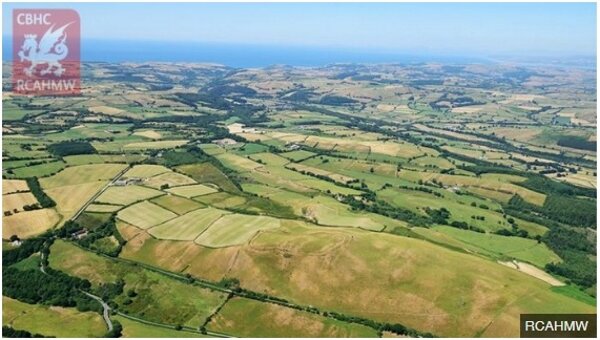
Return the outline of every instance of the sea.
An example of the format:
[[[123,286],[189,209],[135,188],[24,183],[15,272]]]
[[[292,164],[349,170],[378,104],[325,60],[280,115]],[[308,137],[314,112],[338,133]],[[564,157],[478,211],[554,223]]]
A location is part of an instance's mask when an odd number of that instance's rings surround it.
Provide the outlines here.
[[[371,49],[354,49],[318,47],[279,46],[263,45],[185,42],[130,41],[120,40],[82,40],[81,45],[82,62],[186,62],[215,63],[237,68],[260,68],[275,65],[282,65],[314,67],[343,63],[372,64],[384,63],[403,64],[415,64],[432,62],[447,63],[485,63],[489,61],[485,58],[448,55],[407,53],[394,53],[379,51]],[[12,38],[4,36],[2,44],[3,48],[3,61],[12,61]]]

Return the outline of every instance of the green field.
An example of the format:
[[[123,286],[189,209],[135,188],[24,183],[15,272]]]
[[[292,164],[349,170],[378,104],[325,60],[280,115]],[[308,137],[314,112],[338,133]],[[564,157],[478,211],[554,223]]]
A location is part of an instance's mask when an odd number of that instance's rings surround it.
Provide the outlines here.
[[[238,192],[239,190],[231,181],[228,177],[227,177],[217,168],[213,165],[209,163],[202,163],[198,164],[181,165],[175,168],[176,170],[185,174],[189,176],[195,180],[200,183],[210,183],[214,184],[218,186],[223,190],[230,192]]]
[[[199,333],[182,330],[178,331],[173,328],[169,328],[152,325],[132,320],[122,316],[116,315],[118,316],[112,316],[112,319],[118,321],[123,326],[122,337],[127,338],[203,338],[208,336]]]
[[[226,297],[223,293],[215,292],[196,286],[192,286],[177,280],[134,266],[113,261],[85,251],[62,241],[58,241],[51,247],[50,266],[70,274],[85,278],[97,285],[103,283],[114,282],[118,279],[123,279],[125,283],[124,292],[132,290],[138,294],[131,298],[124,293],[116,299],[120,306],[120,311],[129,315],[139,317],[149,321],[169,324],[174,326],[178,324],[193,327],[197,327],[223,302]],[[129,299],[130,303],[123,303]]]
[[[178,216],[174,213],[148,201],[143,201],[130,206],[118,212],[116,217],[128,223],[143,229],[147,229]]]
[[[8,325],[17,330],[25,330],[33,334],[37,333],[49,337],[60,337],[64,338],[73,337],[102,337],[107,331],[106,326],[99,313],[89,312],[82,313],[73,308],[53,307],[38,305],[33,305],[25,303],[3,296],[2,301],[2,320],[3,325]]]
[[[210,208],[205,208],[192,211],[154,227],[149,230],[150,234],[159,239],[182,240],[186,240],[190,241],[195,239],[211,225],[227,212],[221,210]]]
[[[65,168],[65,163],[61,161],[55,161],[51,162],[45,163],[38,165],[29,166],[18,168],[12,169],[11,177],[20,178],[35,177],[33,176],[42,177],[49,176],[54,174]]]
[[[171,194],[167,194],[153,199],[150,201],[177,214],[181,215],[193,210],[195,210],[204,207],[204,205],[195,201],[185,198]]]
[[[251,337],[255,338],[268,337],[277,337],[281,338],[290,337],[327,337],[331,338],[340,337],[351,337],[372,338],[377,337],[377,333],[374,329],[361,325],[347,323],[306,312],[300,311],[269,303],[264,303],[242,298],[230,299],[208,325],[209,330],[230,334],[240,337]]]
[[[559,257],[542,243],[539,243],[535,240],[516,237],[510,237],[487,233],[480,233],[443,226],[439,226],[431,229],[416,229],[416,232],[440,242],[447,243],[451,245],[464,247],[470,251],[477,252],[495,258],[501,259],[512,258],[530,263],[542,268],[549,263],[557,263],[561,261]],[[459,241],[458,244],[448,240],[443,236],[447,236],[454,240]]]

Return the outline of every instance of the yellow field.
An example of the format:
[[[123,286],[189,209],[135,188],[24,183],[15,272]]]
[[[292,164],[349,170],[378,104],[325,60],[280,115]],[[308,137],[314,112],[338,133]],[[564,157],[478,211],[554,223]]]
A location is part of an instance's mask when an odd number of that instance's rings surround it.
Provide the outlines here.
[[[29,191],[26,181],[22,180],[11,180],[3,179],[2,182],[2,194],[4,195],[17,192],[24,191]]]
[[[145,137],[151,139],[158,139],[162,138],[162,135],[158,132],[154,130],[139,130],[133,133],[133,135],[135,135]]]
[[[357,324],[346,323],[311,313],[297,310],[270,303],[263,303],[258,301],[237,297],[228,301],[225,305],[206,327],[210,330],[242,337],[282,337],[327,337],[331,338],[340,337],[366,337],[373,338],[378,337],[375,329]]]
[[[170,172],[168,168],[158,165],[150,165],[145,164],[141,165],[137,165],[128,170],[122,177],[131,178],[135,177],[140,178],[146,178],[158,175],[163,173]]]
[[[177,147],[185,144],[189,141],[185,140],[170,140],[166,141],[142,142],[126,144],[123,148],[125,150],[138,150],[159,149],[168,149]]]
[[[107,182],[99,181],[95,182],[91,182],[79,184],[62,186],[44,190],[57,204],[56,209],[63,216],[63,221],[70,218],[89,200],[103,187],[105,186]]]
[[[173,219],[149,229],[149,233],[155,237],[160,239],[181,240],[186,240],[191,241],[195,239],[203,232],[214,222],[229,212],[212,208],[206,208],[193,211]]]
[[[26,238],[40,234],[56,225],[59,221],[60,217],[56,211],[48,208],[23,212],[9,216],[3,216],[2,223],[2,238],[6,239],[15,234],[21,238]]]
[[[122,208],[123,207],[118,205],[98,204],[90,204],[86,209],[85,211],[90,212],[113,212],[118,210]]]
[[[3,211],[10,211],[14,213],[14,210],[21,211],[23,210],[23,206],[30,205],[38,203],[37,199],[29,192],[22,193],[16,193],[8,195],[3,195],[2,199]]]
[[[167,173],[160,174],[152,177],[148,179],[144,182],[144,185],[158,189],[163,185],[168,185],[169,187],[173,187],[193,184],[197,183],[193,179],[189,177],[179,173],[173,172],[165,172]]]
[[[165,190],[177,195],[183,196],[189,198],[208,194],[213,193],[219,191],[212,187],[200,184],[183,186],[178,187]]]
[[[92,165],[85,165],[70,167],[64,169],[58,173],[50,177],[40,178],[40,183],[43,189],[49,189],[69,185],[79,184],[91,182],[106,181],[112,179],[127,166],[123,164],[94,164]]]
[[[149,228],[176,217],[176,214],[159,206],[147,201],[143,201],[141,202],[130,206],[125,209],[118,212],[117,217],[122,220],[132,225],[145,229]]]
[[[218,281],[225,275],[239,279],[243,287],[287,299],[294,302],[384,322],[398,322],[421,331],[429,331],[439,336],[518,336],[519,314],[524,313],[594,313],[596,308],[550,290],[551,286],[538,279],[484,258],[447,249],[423,240],[345,228],[321,228],[287,220],[284,227],[261,232],[246,245],[212,249],[203,248],[184,241],[166,241],[137,237],[126,245],[121,256],[176,271],[184,271],[200,277]]]
[[[98,197],[96,201],[99,202],[120,205],[128,205],[143,200],[159,196],[165,194],[162,192],[154,189],[132,185],[128,185],[126,186],[111,186]]]
[[[246,243],[259,231],[271,229],[280,227],[280,223],[279,219],[263,216],[242,215],[238,214],[232,214],[223,216],[215,222],[195,240],[196,243],[210,247],[224,247]]]

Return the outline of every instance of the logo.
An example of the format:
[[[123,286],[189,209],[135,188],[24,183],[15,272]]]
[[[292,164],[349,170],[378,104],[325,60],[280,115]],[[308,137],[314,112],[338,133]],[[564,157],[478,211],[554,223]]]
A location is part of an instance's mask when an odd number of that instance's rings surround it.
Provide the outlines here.
[[[13,92],[20,94],[37,95],[75,95],[80,93],[80,18],[76,11],[68,9],[14,9],[13,17]]]
[[[596,338],[597,333],[596,314],[520,314],[520,336],[526,338]]]

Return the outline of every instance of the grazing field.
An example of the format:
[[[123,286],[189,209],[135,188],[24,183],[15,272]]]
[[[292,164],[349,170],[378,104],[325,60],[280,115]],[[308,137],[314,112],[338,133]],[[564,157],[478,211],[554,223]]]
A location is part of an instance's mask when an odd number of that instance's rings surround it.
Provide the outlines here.
[[[192,185],[182,186],[174,188],[169,189],[165,190],[174,194],[189,198],[208,194],[213,193],[218,191],[217,189],[201,184]]]
[[[54,174],[65,168],[65,163],[61,161],[56,161],[54,162],[50,162],[37,165],[23,167],[12,169],[12,173],[11,177],[21,178],[36,177],[40,177],[49,176]]]
[[[194,210],[204,207],[204,205],[195,201],[185,198],[171,194],[167,194],[151,200],[151,202],[156,204],[171,211],[177,213],[175,214],[181,215]]]
[[[138,294],[133,297],[129,297],[124,293],[119,295],[116,300],[119,304],[121,312],[150,321],[168,324],[174,326],[178,324],[196,328],[206,320],[225,299],[226,295],[222,293],[187,284],[178,280],[135,266],[113,261],[86,251],[62,241],[58,241],[52,245],[49,259],[51,267],[61,270],[71,275],[75,275],[89,280],[96,285],[113,282],[119,279],[123,279],[125,283],[124,291],[133,290]],[[132,301],[127,304],[122,303],[128,299]]]
[[[38,202],[34,195],[28,192],[22,193],[15,193],[7,195],[3,195],[2,200],[3,212],[9,211],[15,213],[18,211],[23,211],[23,207],[27,205],[33,205],[38,203]]]
[[[225,191],[232,192],[239,192],[239,190],[231,181],[228,177],[223,174],[220,170],[210,163],[200,163],[196,164],[182,165],[175,168],[176,170],[189,176],[200,183],[211,183],[216,185]]]
[[[299,162],[316,155],[315,153],[307,151],[301,150],[297,150],[299,151],[294,151],[282,153],[280,155],[291,160],[295,162]]]
[[[147,229],[178,216],[176,214],[157,205],[147,201],[143,201],[126,208],[117,213],[118,218],[128,223],[143,229]]]
[[[127,144],[123,146],[123,150],[139,150],[160,149],[169,149],[177,147],[185,144],[189,141],[185,140],[168,140],[166,141],[140,142],[132,143]]]
[[[40,234],[49,229],[53,228],[60,220],[60,216],[55,209],[47,208],[17,213],[9,216],[4,216],[2,220],[2,239],[9,239],[11,235],[16,235],[20,238],[28,238]]]
[[[71,217],[89,200],[103,187],[105,186],[107,182],[98,181],[96,182],[91,182],[71,185],[67,185],[50,189],[46,189],[45,191],[57,204],[56,210],[63,216],[63,221]]]
[[[101,204],[90,204],[86,209],[85,211],[90,212],[114,212],[119,210],[123,207],[119,205]]]
[[[182,174],[177,173],[173,172],[169,172],[160,174],[147,179],[143,185],[159,189],[164,185],[170,187],[174,187],[195,184],[196,182],[191,178]]]
[[[228,212],[211,208],[205,208],[192,211],[149,229],[150,234],[159,239],[182,240],[186,240],[191,241],[195,239],[209,227],[214,222]]]
[[[4,195],[19,192],[29,191],[29,188],[25,180],[17,180],[3,179],[2,182],[2,194]]]
[[[191,274],[218,280],[214,275],[225,275],[239,279],[243,287],[287,299],[294,302],[386,322],[399,322],[407,326],[442,336],[473,336],[518,335],[519,314],[526,313],[562,312],[593,312],[593,307],[550,290],[550,285],[523,273],[486,259],[440,247],[427,241],[353,229],[314,228],[295,223],[262,232],[246,246],[207,250],[180,242],[145,239],[134,245],[126,244],[123,256],[174,270],[186,268]],[[158,258],[158,254],[168,255],[168,260]],[[342,268],[346,268],[343,275],[337,275]]]
[[[162,137],[162,135],[158,132],[154,130],[139,130],[135,132],[134,131],[133,135],[140,136],[151,139],[161,139]]]
[[[44,178],[40,178],[40,183],[43,189],[50,189],[63,186],[80,184],[92,182],[105,181],[112,179],[121,171],[125,169],[126,165],[122,164],[96,164],[92,165],[85,165],[69,167],[52,176]]]
[[[133,185],[129,185],[127,186],[112,186],[108,188],[97,198],[96,202],[120,205],[128,205],[139,201],[148,199],[165,194],[163,192],[149,188]]]
[[[526,261],[542,268],[549,263],[558,263],[562,260],[544,244],[539,243],[535,240],[516,237],[510,237],[487,233],[489,234],[480,233],[443,226],[439,226],[426,231],[425,235],[438,232],[460,241],[466,245],[470,251],[479,252],[499,259],[506,258],[514,258],[522,261]]]
[[[176,330],[174,328],[168,328],[157,326],[147,324],[132,320],[122,316],[112,316],[112,318],[117,321],[123,326],[122,337],[127,338],[203,338],[208,336],[196,332],[192,332],[184,330]]]
[[[80,312],[73,308],[67,308],[51,306],[34,305],[25,303],[3,296],[2,299],[2,324],[7,325],[18,330],[25,330],[33,334],[41,334],[47,337],[60,337],[64,338],[73,337],[102,337],[107,331],[106,326],[99,313],[91,312]]]
[[[227,302],[223,308],[215,315],[207,326],[209,330],[230,334],[240,337],[251,337],[255,338],[268,337],[327,337],[331,338],[340,337],[350,337],[373,338],[378,336],[374,329],[361,325],[348,323],[324,317],[303,311],[300,311],[270,303],[263,303],[253,300],[241,298],[233,298]]]
[[[142,165],[137,165],[128,170],[122,177],[129,178],[135,177],[140,178],[147,178],[155,176],[160,174],[169,172],[170,170],[164,166],[156,165],[149,165],[146,164]]]
[[[266,230],[280,227],[280,221],[274,218],[262,216],[258,216],[234,214],[230,214],[222,217],[215,222],[195,240],[196,243],[210,247],[223,247],[241,244],[245,243],[251,239],[256,233],[262,230]]]

